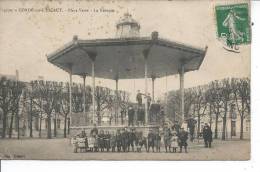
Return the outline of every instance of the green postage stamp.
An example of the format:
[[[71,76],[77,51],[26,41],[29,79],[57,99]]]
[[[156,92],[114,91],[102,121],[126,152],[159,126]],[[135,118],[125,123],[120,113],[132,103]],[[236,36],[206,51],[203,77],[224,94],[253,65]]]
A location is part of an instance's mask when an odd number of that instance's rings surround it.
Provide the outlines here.
[[[217,26],[217,34],[218,38],[223,44],[223,48],[227,49],[226,50],[234,52],[239,53],[239,49],[238,45],[244,44],[248,44],[251,42],[250,29],[250,25],[248,7],[248,3],[243,4],[223,5],[219,5],[215,7]]]

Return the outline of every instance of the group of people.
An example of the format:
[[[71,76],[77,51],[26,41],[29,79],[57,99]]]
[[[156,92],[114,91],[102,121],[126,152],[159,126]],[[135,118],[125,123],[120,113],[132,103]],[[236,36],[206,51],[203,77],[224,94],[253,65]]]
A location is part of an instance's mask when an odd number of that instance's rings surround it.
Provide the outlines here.
[[[137,131],[133,128],[127,128],[119,129],[115,132],[113,131],[111,132],[102,130],[98,131],[98,128],[95,126],[90,132],[88,136],[84,130],[79,134],[72,138],[72,143],[74,152],[77,153],[78,151],[83,152],[106,152],[104,151],[111,152],[142,152],[143,148],[144,148],[146,152],[161,152],[161,146],[162,140],[165,148],[165,152],[171,152],[176,153],[179,147],[179,152],[182,152],[184,146],[185,152],[187,152],[187,148],[188,132],[182,128],[178,131],[171,129],[173,128],[166,127],[161,130],[158,128],[152,129],[146,134],[141,131]]]
[[[127,112],[128,112],[128,126],[133,126],[138,125],[136,126],[144,125],[145,121],[145,109],[143,105],[143,95],[146,100],[147,98],[147,107],[149,115],[148,115],[149,117],[148,122],[151,123],[158,123],[156,124],[163,123],[164,121],[164,111],[162,106],[160,106],[160,102],[159,100],[155,103],[152,104],[152,99],[149,92],[147,95],[140,92],[140,90],[138,90],[138,92],[136,96],[137,106],[129,105]]]

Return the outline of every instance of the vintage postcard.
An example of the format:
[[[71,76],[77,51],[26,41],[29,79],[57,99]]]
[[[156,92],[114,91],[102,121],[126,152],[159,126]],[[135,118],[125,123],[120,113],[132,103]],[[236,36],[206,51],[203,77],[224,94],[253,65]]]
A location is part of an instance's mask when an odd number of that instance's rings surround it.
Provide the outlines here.
[[[0,159],[53,160],[250,160],[251,111],[250,104],[251,8],[250,0],[178,0],[166,1],[108,0],[104,1],[80,0],[75,1],[49,0],[0,0]]]

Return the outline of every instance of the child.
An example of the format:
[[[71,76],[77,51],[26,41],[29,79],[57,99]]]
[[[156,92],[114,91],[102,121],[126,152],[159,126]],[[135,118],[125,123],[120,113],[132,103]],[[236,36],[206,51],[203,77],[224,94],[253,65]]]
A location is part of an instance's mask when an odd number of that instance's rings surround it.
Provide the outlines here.
[[[161,141],[161,137],[159,131],[157,131],[156,135],[155,133],[154,145],[156,149],[156,152],[160,152]]]
[[[110,142],[111,149],[112,147],[112,152],[115,152],[116,144],[116,137],[114,132],[112,130]]]
[[[94,150],[95,138],[94,136],[90,136],[88,139],[88,146],[91,152],[95,151]]]
[[[80,152],[85,151],[86,151],[86,138],[79,137],[78,139],[77,137],[78,147],[80,150]]]
[[[76,153],[77,153],[78,144],[77,141],[77,137],[75,136],[71,139],[71,143],[73,147],[73,152]]]
[[[174,131],[172,136],[171,139],[171,148],[173,149],[173,153],[177,153],[176,152],[178,145],[178,137],[176,132]]]

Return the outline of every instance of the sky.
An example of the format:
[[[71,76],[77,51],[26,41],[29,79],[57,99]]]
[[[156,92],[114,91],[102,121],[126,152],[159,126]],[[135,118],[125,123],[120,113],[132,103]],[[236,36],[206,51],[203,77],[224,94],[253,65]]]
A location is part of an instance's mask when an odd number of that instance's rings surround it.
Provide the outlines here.
[[[215,13],[214,9],[215,5],[231,4],[249,1],[245,0],[227,0],[175,1],[100,1],[96,2],[90,1],[42,1],[44,0],[36,1],[0,1],[0,74],[6,74],[10,75],[15,74],[15,70],[19,70],[19,80],[28,81],[36,79],[40,76],[43,76],[45,80],[62,81],[66,82],[70,79],[68,74],[48,62],[46,55],[61,47],[65,44],[71,41],[74,35],[78,35],[79,39],[114,38],[116,33],[116,23],[124,13],[129,12],[141,25],[140,36],[150,36],[153,31],[159,31],[159,37],[178,42],[202,48],[208,45],[208,50],[202,65],[198,71],[189,72],[185,74],[185,88],[205,84],[213,80],[221,79],[229,77],[250,77],[250,45],[244,45],[240,46],[240,53],[234,53],[224,50],[221,44],[217,37]],[[158,97],[167,91],[179,88],[179,76],[175,75],[156,79],[155,84],[155,96]],[[144,80],[119,80],[119,89],[128,91],[134,93],[139,89],[144,91]],[[31,8],[36,9],[47,8],[61,8],[63,12],[14,12],[15,9]],[[96,84],[115,89],[115,81],[96,78]],[[73,81],[82,83],[82,79],[73,75]],[[91,78],[87,78],[86,83],[91,85]],[[75,9],[79,10],[84,8],[85,12],[75,12]],[[151,92],[151,79],[149,83],[148,91]],[[107,12],[100,12],[100,9],[105,9]],[[94,9],[99,10],[99,12],[94,12]]]

